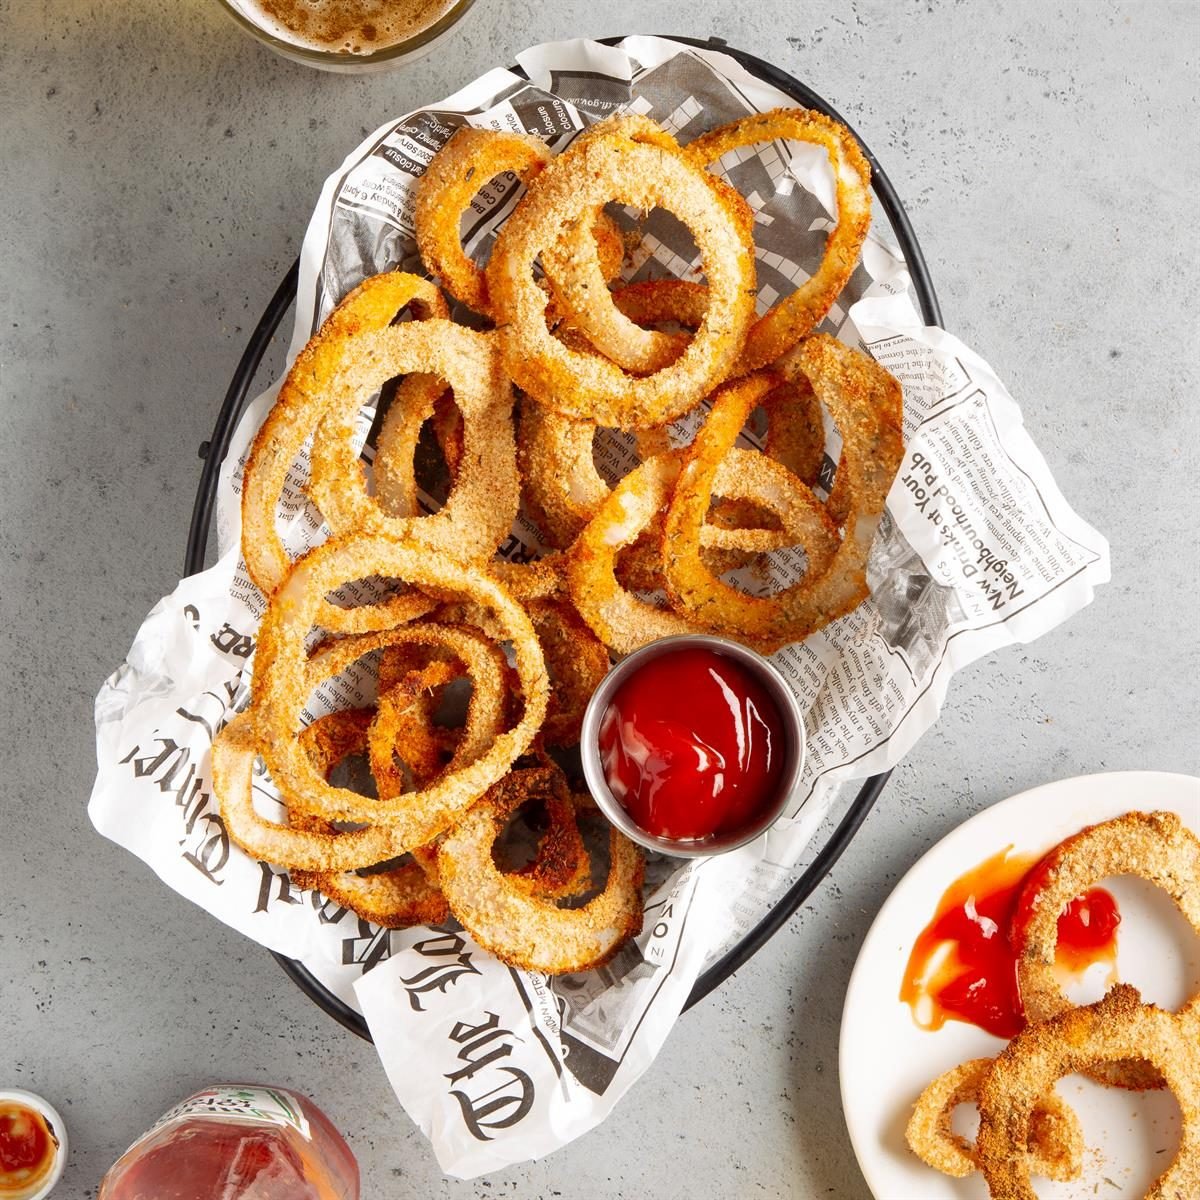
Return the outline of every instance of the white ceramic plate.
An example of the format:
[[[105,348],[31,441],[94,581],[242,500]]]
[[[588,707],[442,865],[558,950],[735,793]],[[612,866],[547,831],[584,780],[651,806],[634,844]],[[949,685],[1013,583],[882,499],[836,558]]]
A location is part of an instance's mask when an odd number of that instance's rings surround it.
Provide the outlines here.
[[[1015,853],[1044,851],[1080,828],[1136,809],[1173,811],[1200,834],[1200,779],[1173,774],[1132,772],[1082,777],[1046,785],[1001,802],[959,826],[924,855],[902,879],[880,911],[863,944],[847,991],[840,1036],[841,1095],[849,1134],[864,1175],[877,1200],[987,1200],[988,1190],[979,1173],[959,1181],[926,1168],[906,1147],[903,1133],[916,1098],[931,1079],[965,1059],[998,1053],[1005,1043],[976,1027],[951,1020],[935,1033],[920,1029],[897,994],[914,940],[933,914],[946,887],[962,873],[1012,844]],[[1044,1200],[1116,1200],[1142,1196],[1177,1150],[1178,1106],[1168,1092],[1134,1093],[1102,1087],[1075,1075],[1060,1081],[1057,1089],[1079,1115],[1086,1143],[1082,1178],[1067,1184],[1033,1180]],[[1118,900],[1122,918],[1118,939],[1117,969],[1121,979],[1138,986],[1146,1000],[1174,1009],[1200,989],[1200,942],[1166,896],[1140,879],[1124,877],[1103,882]],[[1067,992],[1076,1003],[1098,1000],[1105,987],[1104,968],[1098,967]],[[975,1114],[961,1108],[954,1123],[965,1134],[973,1133]]]

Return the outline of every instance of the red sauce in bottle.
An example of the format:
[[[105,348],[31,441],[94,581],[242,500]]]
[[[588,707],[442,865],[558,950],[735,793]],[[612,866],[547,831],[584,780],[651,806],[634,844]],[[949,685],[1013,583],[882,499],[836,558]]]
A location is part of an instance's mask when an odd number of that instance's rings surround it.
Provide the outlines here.
[[[0,1101],[0,1197],[25,1195],[35,1190],[38,1184],[46,1179],[54,1165],[58,1144],[41,1113],[17,1101]]]
[[[946,888],[933,918],[920,933],[911,952],[899,998],[910,1005],[918,1025],[934,1031],[951,1019],[973,1024],[1006,1040],[1018,1034],[1027,1024],[1018,988],[1014,938],[1027,920],[1028,902],[1037,889],[1025,885],[1036,880],[1042,858],[1035,856],[1010,856],[1011,846],[965,873]],[[1072,901],[1059,917],[1056,964],[1066,973],[1080,975],[1096,961],[1115,966],[1117,925],[1121,922],[1115,899],[1104,889],[1094,888]]]
[[[599,735],[602,766],[612,794],[640,827],[657,836],[685,840],[743,829],[777,798],[786,752],[782,715],[765,687],[749,670],[731,656],[700,647],[684,647],[647,660],[622,682],[600,720]]]

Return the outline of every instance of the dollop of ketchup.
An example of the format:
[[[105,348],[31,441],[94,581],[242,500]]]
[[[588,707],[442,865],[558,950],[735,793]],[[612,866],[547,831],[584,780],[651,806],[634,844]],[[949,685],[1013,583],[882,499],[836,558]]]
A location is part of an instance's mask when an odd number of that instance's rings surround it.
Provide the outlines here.
[[[25,1105],[9,1101],[0,1101],[0,1196],[23,1193],[45,1176],[53,1165],[57,1146],[41,1114]]]
[[[1025,1028],[1026,1020],[1018,986],[1017,963],[1021,933],[1028,918],[1029,903],[1049,856],[1011,856],[1009,847],[959,877],[945,891],[934,915],[913,944],[899,998],[910,1005],[917,1025],[935,1031],[950,1019],[972,1024],[1007,1040]],[[1115,969],[1116,933],[1120,918],[1115,898],[1104,889],[1094,888],[1072,901],[1059,917],[1056,964],[1065,974],[1080,975],[1096,962],[1105,962]]]
[[[680,840],[698,839],[743,828],[777,798],[786,750],[782,717],[766,688],[750,671],[730,656],[706,648],[684,647],[645,661],[620,685],[602,716],[599,731],[601,761],[610,790],[638,825],[654,835]]]

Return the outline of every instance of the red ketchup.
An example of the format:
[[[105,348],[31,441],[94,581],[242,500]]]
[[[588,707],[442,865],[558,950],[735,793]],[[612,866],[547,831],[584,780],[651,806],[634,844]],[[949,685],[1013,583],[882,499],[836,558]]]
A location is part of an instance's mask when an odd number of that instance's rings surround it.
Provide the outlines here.
[[[758,678],[733,657],[706,648],[686,647],[648,659],[619,686],[600,720],[599,735],[602,768],[612,794],[641,828],[654,835],[677,840],[697,839],[743,829],[777,799],[786,753],[786,739],[778,707]]]
[[[916,1023],[930,1030],[941,1028],[947,1019],[967,1022],[1007,1040],[1017,1035],[1026,1025],[1017,979],[1017,943],[1028,916],[1029,897],[1035,893],[1041,859],[1036,856],[1010,856],[1006,849],[964,874],[947,888],[931,921],[920,934],[911,953],[899,998],[911,1006]],[[1071,902],[1059,917],[1056,965],[1067,974],[1080,975],[1096,961],[1115,966],[1116,932],[1120,917],[1114,897],[1102,888],[1093,888]]]
[[[46,1181],[54,1165],[58,1150],[58,1144],[42,1115],[33,1109],[16,1101],[0,1100],[0,1197],[19,1197],[31,1194]]]

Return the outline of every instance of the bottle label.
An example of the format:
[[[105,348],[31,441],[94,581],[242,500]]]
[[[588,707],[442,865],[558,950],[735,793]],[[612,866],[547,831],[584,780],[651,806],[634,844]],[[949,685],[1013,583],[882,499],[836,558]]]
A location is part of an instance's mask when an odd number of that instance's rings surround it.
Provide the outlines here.
[[[281,1090],[259,1087],[228,1085],[202,1090],[189,1097],[164,1114],[130,1149],[145,1141],[165,1126],[195,1119],[207,1119],[257,1125],[267,1124],[295,1129],[305,1140],[311,1141],[310,1124],[294,1097]]]

